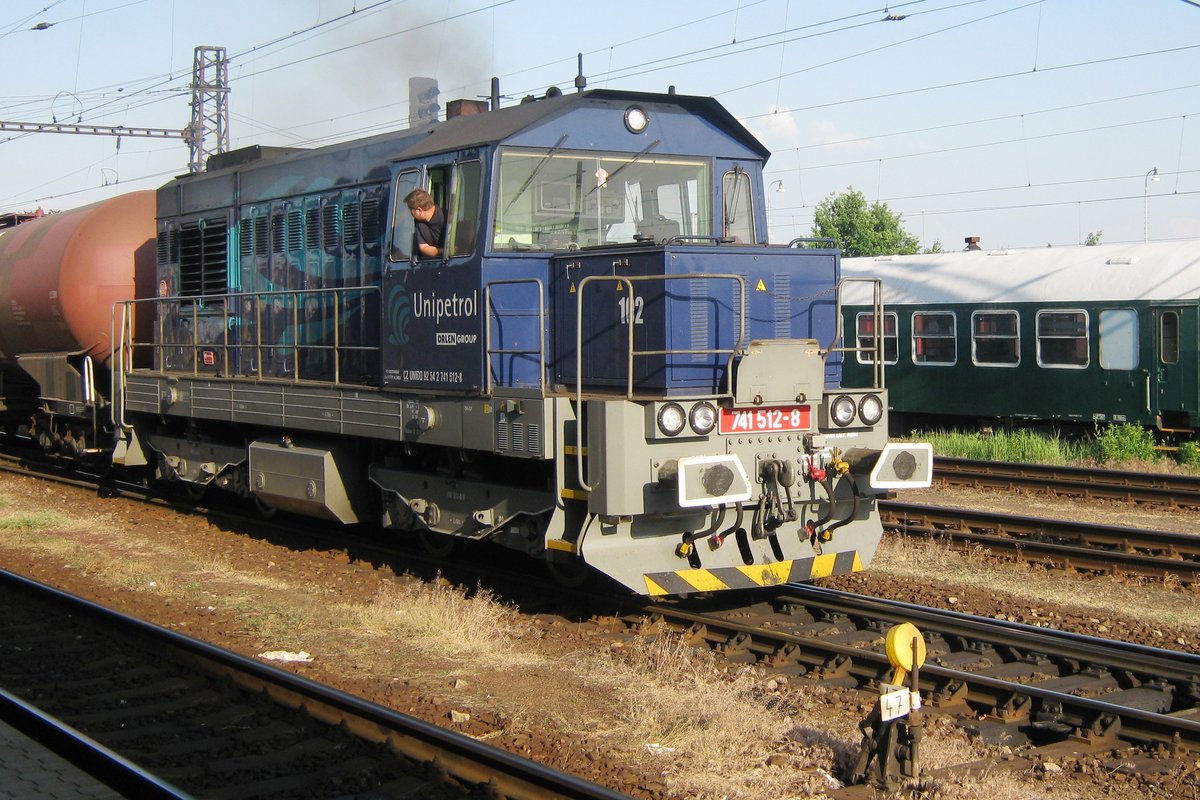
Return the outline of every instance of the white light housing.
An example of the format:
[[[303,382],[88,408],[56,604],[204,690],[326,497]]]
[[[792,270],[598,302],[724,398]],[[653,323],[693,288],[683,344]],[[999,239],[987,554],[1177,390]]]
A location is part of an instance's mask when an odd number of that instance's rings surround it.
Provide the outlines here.
[[[682,432],[687,422],[684,410],[678,403],[668,403],[659,410],[657,417],[657,423],[661,432],[668,436],[676,436]]]
[[[715,407],[710,403],[703,401],[695,404],[689,412],[689,423],[693,431],[699,435],[707,435],[713,430],[717,421],[717,413]]]
[[[833,422],[840,427],[846,427],[855,419],[856,405],[852,398],[845,395],[841,395],[834,399],[830,407],[830,415]]]
[[[624,115],[624,123],[628,130],[632,133],[638,134],[644,132],[648,124],[648,115],[646,111],[639,106],[634,105],[627,108]]]
[[[876,394],[867,394],[861,398],[858,407],[859,418],[864,424],[872,426],[880,422],[882,418],[884,410],[881,399]]]

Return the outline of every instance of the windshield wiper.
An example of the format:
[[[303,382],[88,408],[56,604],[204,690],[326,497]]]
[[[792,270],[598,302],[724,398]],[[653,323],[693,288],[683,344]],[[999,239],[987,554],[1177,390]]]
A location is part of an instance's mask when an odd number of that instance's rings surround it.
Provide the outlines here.
[[[619,167],[612,173],[605,178],[604,183],[606,183],[614,178],[627,167],[637,162],[640,158],[648,153],[655,148],[661,143],[661,139],[656,139],[645,148],[634,156],[627,162]],[[589,195],[601,188],[599,183],[589,191]]]
[[[538,174],[548,161],[551,158],[561,150],[568,137],[568,134],[563,134],[559,139],[556,144],[538,163],[515,195],[506,206],[503,213],[506,214],[512,206],[525,192]]]

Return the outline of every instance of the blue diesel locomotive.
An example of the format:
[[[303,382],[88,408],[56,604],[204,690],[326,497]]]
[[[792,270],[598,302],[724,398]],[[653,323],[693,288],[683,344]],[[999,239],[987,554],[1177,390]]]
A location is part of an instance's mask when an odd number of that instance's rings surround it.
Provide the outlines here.
[[[80,366],[78,354],[44,362],[79,405],[42,391],[36,424],[46,441],[86,454],[111,450],[111,460],[199,490],[214,487],[253,497],[262,507],[421,534],[434,547],[457,539],[490,540],[547,560],[559,576],[577,577],[595,569],[638,593],[660,595],[767,586],[865,568],[881,536],[875,497],[892,489],[928,485],[932,465],[928,446],[888,444],[883,381],[855,390],[839,389],[840,253],[819,243],[767,246],[762,168],[770,153],[714,99],[692,96],[589,89],[494,110],[466,101],[451,103],[446,121],[313,150],[242,149],[212,158],[205,173],[178,177],[157,191],[153,286],[114,304],[110,354]],[[403,200],[415,188],[426,188],[446,215],[445,247],[438,258],[422,258],[414,246],[414,221]]]

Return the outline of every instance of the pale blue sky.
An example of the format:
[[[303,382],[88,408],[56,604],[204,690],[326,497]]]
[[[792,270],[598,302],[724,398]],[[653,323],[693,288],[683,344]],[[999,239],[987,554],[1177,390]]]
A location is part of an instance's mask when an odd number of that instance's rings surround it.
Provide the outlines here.
[[[444,100],[485,95],[494,74],[511,102],[554,84],[570,92],[580,51],[589,86],[716,96],[774,152],[766,174],[786,190],[770,192],[773,241],[808,235],[816,203],[851,186],[903,215],[903,225],[923,242],[960,250],[964,236],[979,235],[985,248],[1072,244],[1099,230],[1105,243],[1142,240],[1148,194],[1150,239],[1200,237],[1200,2],[1189,0],[911,0],[898,2],[785,0],[552,2],[548,0],[205,0],[9,0],[0,7],[0,121],[74,122],[179,129],[188,124],[193,47],[223,45],[230,56],[232,145],[312,146],[407,126],[408,76],[437,77]],[[133,189],[152,188],[186,169],[187,147],[171,140],[61,135],[0,135],[0,210],[70,208]]]

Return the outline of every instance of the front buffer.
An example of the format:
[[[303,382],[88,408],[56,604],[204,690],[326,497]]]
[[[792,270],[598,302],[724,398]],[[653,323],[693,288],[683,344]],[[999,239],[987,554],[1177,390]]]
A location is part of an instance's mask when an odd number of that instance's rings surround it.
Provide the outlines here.
[[[882,534],[876,496],[893,489],[927,487],[931,481],[932,455],[929,444],[887,444],[886,397],[880,391],[824,391],[824,360],[815,340],[753,341],[736,364],[735,397],[717,400],[594,400],[587,402],[587,498],[590,521],[575,547],[587,563],[640,594],[668,595],[772,586],[861,570],[869,566]],[[706,417],[715,416],[711,431],[701,434],[693,424],[697,416],[703,431]],[[716,412],[713,416],[696,407],[708,404]],[[671,434],[682,416],[683,428]]]

